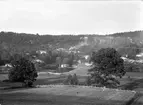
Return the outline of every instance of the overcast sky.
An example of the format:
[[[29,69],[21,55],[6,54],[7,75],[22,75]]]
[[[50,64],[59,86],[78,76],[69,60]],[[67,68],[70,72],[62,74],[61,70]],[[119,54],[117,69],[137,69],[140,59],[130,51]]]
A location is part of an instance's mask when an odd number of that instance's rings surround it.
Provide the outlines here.
[[[0,31],[6,31],[23,32],[27,33],[52,34],[103,34],[118,32],[134,30],[143,30],[143,3],[140,1],[116,1],[118,0],[113,1],[109,1],[107,0],[107,2],[103,1],[80,1],[82,0],[77,1],[73,0],[74,1],[66,0],[62,1],[52,0],[0,0]]]

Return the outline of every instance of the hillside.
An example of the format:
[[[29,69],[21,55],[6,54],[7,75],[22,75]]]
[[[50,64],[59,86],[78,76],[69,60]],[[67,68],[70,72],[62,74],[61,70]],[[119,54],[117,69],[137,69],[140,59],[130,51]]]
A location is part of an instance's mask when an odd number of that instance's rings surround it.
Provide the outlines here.
[[[4,50],[13,49],[20,51],[26,50],[28,51],[42,49],[46,49],[50,48],[54,49],[59,48],[63,48],[73,50],[78,50],[82,52],[88,53],[92,51],[90,50],[96,50],[102,48],[108,47],[112,47],[118,49],[125,47],[132,47],[132,45],[136,45],[140,48],[142,48],[143,44],[143,31],[136,31],[132,32],[125,32],[112,34],[103,36],[104,35],[58,35],[60,36],[54,35],[48,35],[30,34],[23,33],[5,32],[0,32],[0,49],[6,49]]]

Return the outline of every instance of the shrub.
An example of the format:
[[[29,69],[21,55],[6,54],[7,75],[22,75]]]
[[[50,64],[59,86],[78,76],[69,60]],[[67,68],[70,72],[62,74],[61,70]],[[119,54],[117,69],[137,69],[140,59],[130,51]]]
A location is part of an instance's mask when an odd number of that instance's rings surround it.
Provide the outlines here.
[[[12,65],[13,65],[13,69],[9,72],[9,80],[13,82],[22,82],[26,85],[25,86],[31,87],[32,86],[34,81],[36,81],[37,75],[38,77],[34,64],[32,62],[24,58],[19,59],[18,61],[14,61]]]
[[[78,79],[75,73],[72,77],[72,75],[70,73],[64,82],[64,84],[73,85],[78,85],[79,83]]]
[[[70,85],[72,82],[72,75],[70,73],[65,80],[64,83],[65,84],[66,84]]]
[[[89,86],[92,84],[90,76],[89,75],[86,79],[86,83],[85,84]]]
[[[78,79],[76,74],[74,74],[72,78],[72,85],[78,85],[79,83]]]

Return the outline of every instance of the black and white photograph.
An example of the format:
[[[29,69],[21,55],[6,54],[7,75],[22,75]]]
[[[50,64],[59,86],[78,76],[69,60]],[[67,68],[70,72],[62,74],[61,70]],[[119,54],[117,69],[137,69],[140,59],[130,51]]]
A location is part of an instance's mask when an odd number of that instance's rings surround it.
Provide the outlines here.
[[[143,0],[0,0],[0,105],[143,105]]]

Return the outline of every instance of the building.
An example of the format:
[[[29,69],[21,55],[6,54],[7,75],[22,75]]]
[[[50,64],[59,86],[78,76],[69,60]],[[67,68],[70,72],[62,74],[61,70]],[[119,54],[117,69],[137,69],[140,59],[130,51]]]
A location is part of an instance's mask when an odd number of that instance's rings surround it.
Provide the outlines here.
[[[70,66],[67,64],[61,64],[61,68],[64,68]]]
[[[42,54],[46,54],[47,52],[43,50],[38,50],[40,51],[36,51],[36,53]]]

